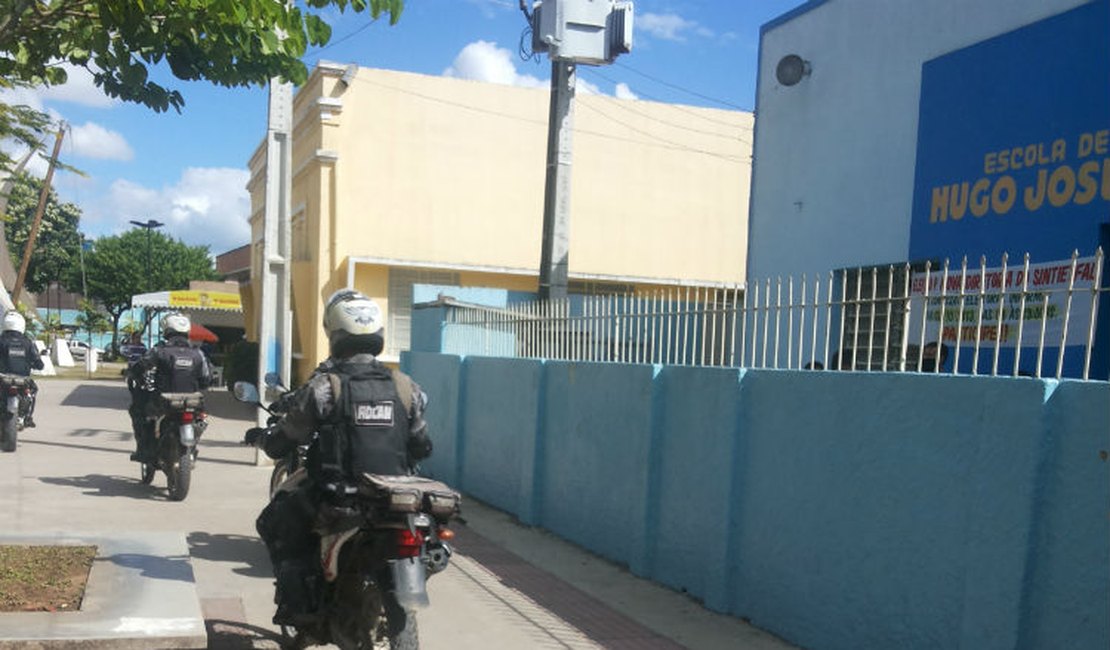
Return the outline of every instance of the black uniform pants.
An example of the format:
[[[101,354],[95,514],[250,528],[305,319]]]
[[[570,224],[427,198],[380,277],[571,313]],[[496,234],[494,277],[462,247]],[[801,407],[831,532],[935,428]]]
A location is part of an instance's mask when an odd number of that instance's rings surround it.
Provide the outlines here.
[[[318,609],[319,582],[323,579],[318,557],[319,537],[314,531],[317,507],[313,497],[315,489],[308,482],[293,490],[277,493],[256,520],[256,528],[269,553],[277,585],[276,601],[279,607],[274,622],[282,624],[295,622],[299,616],[307,615]]]
[[[132,391],[132,402],[128,410],[132,421],[133,433],[136,443],[136,451],[141,455],[153,452],[154,440],[154,421],[150,416],[150,408],[153,394],[145,391]]]

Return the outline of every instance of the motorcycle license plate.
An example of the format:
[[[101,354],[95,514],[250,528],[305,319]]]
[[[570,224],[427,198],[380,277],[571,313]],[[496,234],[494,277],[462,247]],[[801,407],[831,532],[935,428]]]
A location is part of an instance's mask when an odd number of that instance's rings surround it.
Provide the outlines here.
[[[188,424],[181,424],[179,432],[180,440],[183,445],[190,446],[195,444],[194,425],[190,423]]]
[[[7,399],[7,408],[8,412],[14,414],[18,413],[19,405],[19,396],[9,396]]]

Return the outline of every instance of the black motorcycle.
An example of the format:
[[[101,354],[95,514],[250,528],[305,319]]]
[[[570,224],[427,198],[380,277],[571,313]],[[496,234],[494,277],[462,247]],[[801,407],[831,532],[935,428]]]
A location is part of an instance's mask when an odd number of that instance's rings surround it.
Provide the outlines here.
[[[18,432],[24,429],[25,420],[30,406],[31,395],[34,385],[30,377],[11,374],[0,374],[0,389],[6,398],[4,402],[4,407],[0,414],[0,449],[4,452],[15,452],[17,445]]]
[[[351,484],[331,484],[322,486],[326,496],[319,508],[315,529],[320,537],[318,579],[316,583],[314,612],[293,625],[281,626],[289,648],[300,648],[331,643],[343,650],[366,650],[387,647],[391,650],[417,650],[419,646],[416,611],[429,605],[425,580],[448,566],[451,550],[448,541],[455,536],[446,525],[459,510],[460,495],[441,482],[416,476],[387,476],[364,474]],[[256,387],[241,381],[233,387],[236,399],[261,406]],[[296,489],[308,477],[302,466],[279,485],[273,496]]]
[[[156,397],[156,415],[154,428],[157,438],[155,442],[156,458],[154,462],[140,462],[141,481],[145,484],[150,484],[156,471],[161,469],[166,475],[169,498],[174,501],[182,501],[187,497],[191,484],[191,477],[197,455],[197,444],[207,426],[207,415],[204,409],[203,393],[163,393]]]

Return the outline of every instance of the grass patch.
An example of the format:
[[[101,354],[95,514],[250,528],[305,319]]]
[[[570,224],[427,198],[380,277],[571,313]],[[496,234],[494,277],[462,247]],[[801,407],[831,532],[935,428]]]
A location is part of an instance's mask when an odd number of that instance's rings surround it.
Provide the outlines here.
[[[80,607],[91,566],[96,554],[97,546],[40,546],[0,545],[0,612],[77,611]]]

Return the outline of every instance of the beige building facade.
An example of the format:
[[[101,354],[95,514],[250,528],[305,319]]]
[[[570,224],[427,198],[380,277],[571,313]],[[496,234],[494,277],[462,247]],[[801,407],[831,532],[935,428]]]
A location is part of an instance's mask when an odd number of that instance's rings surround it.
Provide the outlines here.
[[[327,354],[327,340],[320,326],[322,301],[337,288],[353,287],[380,301],[387,315],[387,361],[394,361],[407,346],[412,284],[435,284],[535,291],[538,285],[549,91],[324,63],[318,66],[294,97],[292,220],[292,286],[295,376],[302,380]],[[613,98],[579,92],[575,102],[569,269],[572,291],[646,291],[666,286],[733,286],[744,282],[753,114]],[[266,145],[264,140],[251,159],[252,284],[243,290],[250,338],[256,337],[265,201]]]

